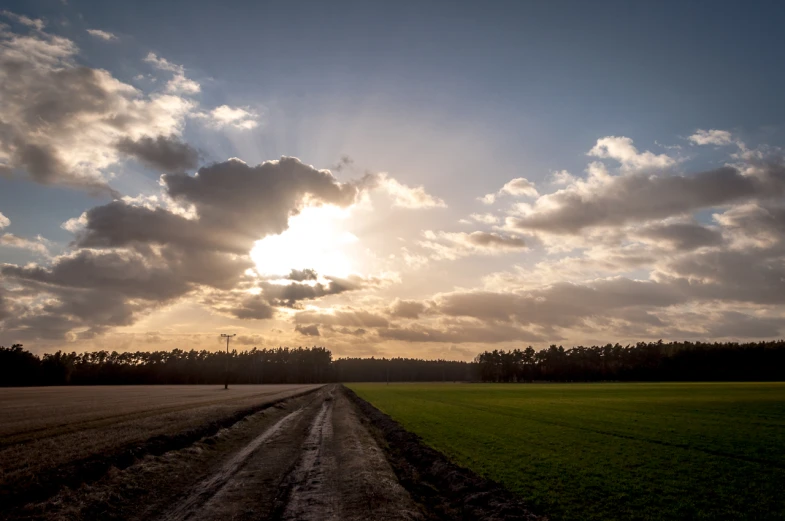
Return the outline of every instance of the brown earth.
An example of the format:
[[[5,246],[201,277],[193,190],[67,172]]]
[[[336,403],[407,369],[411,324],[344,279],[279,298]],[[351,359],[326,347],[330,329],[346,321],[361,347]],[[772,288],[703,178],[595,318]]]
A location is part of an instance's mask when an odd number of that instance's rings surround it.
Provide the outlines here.
[[[217,386],[144,386],[17,388],[0,389],[0,514],[20,504],[49,497],[63,484],[75,485],[101,478],[111,466],[125,468],[146,454],[162,454],[169,450],[183,448],[283,399],[318,389],[321,385],[258,385],[254,386],[234,386],[228,392]]]
[[[63,488],[46,499],[16,506],[0,515],[7,519],[71,520],[75,519],[184,521],[189,520],[335,520],[534,519],[519,502],[494,485],[464,470],[459,479],[455,468],[434,466],[436,457],[445,465],[444,457],[420,445],[416,439],[403,439],[391,420],[341,386],[330,385],[274,404],[192,443],[159,454],[149,453],[122,469],[113,466],[97,480]],[[431,472],[440,469],[451,474],[436,480]],[[389,441],[397,435],[403,445],[394,449]],[[455,495],[470,497],[464,502]],[[410,455],[421,460],[406,461]]]

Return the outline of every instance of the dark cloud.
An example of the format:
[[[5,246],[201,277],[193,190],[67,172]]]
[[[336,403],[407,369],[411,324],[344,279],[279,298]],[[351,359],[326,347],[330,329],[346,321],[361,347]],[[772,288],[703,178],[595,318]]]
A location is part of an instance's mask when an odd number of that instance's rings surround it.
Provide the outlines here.
[[[509,293],[476,291],[451,293],[441,296],[437,301],[436,310],[445,315],[459,317],[470,317],[486,321],[502,323],[515,322],[520,324],[564,328],[579,325],[586,319],[611,314],[626,309],[640,306],[651,307],[665,307],[688,302],[688,297],[680,287],[649,281],[639,281],[618,277],[581,284],[559,283],[526,293]]]
[[[421,302],[413,300],[406,300],[396,299],[391,305],[388,312],[394,317],[417,319],[426,309],[426,305]]]
[[[388,327],[389,321],[381,315],[362,310],[349,309],[339,310],[332,313],[322,313],[314,311],[306,311],[300,312],[295,315],[295,323],[300,324],[314,324],[336,326],[346,326],[366,328],[381,327]]]
[[[327,277],[328,280],[327,284],[320,282],[314,284],[293,282],[285,285],[266,283],[261,284],[265,297],[272,303],[277,306],[295,307],[299,301],[317,299],[326,296],[340,294],[349,291],[361,289],[367,283],[361,277],[353,276],[347,279],[342,279],[334,277]]]
[[[189,145],[181,141],[175,136],[159,136],[155,138],[146,136],[134,141],[126,137],[118,142],[117,148],[120,152],[136,158],[149,167],[164,172],[179,172],[194,169],[198,166],[199,153]]]
[[[5,294],[6,291],[1,284],[3,279],[0,279],[0,324],[7,317],[11,316],[10,303],[7,298]]]
[[[122,201],[115,201],[106,205],[95,207],[86,212],[84,228],[77,233],[75,245],[81,248],[112,248],[143,244],[174,245],[186,248],[195,248],[215,250],[247,255],[253,241],[244,235],[239,234],[230,228],[219,228],[195,219],[188,219],[163,208],[150,208],[132,205]]]
[[[427,230],[422,233],[425,239],[419,243],[423,247],[433,251],[432,257],[439,259],[455,259],[473,254],[494,255],[526,248],[526,243],[522,238],[490,232],[478,231],[469,233],[459,232],[446,232],[442,231],[436,232]]]
[[[184,294],[189,290],[187,281],[173,273],[171,267],[161,263],[151,265],[148,258],[133,252],[99,252],[92,250],[80,250],[74,254],[57,258],[50,268],[36,267],[22,267],[7,265],[2,268],[3,276],[20,281],[31,281],[54,287],[90,290],[115,291],[126,295],[131,298],[165,301]]]
[[[341,184],[328,170],[318,170],[292,157],[283,157],[276,161],[269,161],[253,167],[235,159],[201,168],[195,176],[184,174],[166,174],[162,176],[168,194],[175,199],[195,206],[201,223],[242,233],[255,240],[270,234],[279,234],[287,228],[289,217],[303,207],[306,197],[311,204],[332,204],[344,207],[353,203],[359,191],[353,184]]]
[[[700,225],[696,223],[671,223],[669,224],[656,224],[647,226],[635,232],[637,236],[659,242],[663,242],[673,249],[677,250],[686,251],[708,246],[717,246],[723,243],[723,238],[720,231]]]
[[[751,198],[770,199],[781,197],[785,191],[785,169],[780,161],[773,161],[759,166],[752,175],[730,166],[686,176],[666,175],[630,174],[607,178],[601,182],[580,182],[560,191],[541,197],[527,216],[510,218],[509,223],[512,227],[523,230],[540,231],[558,234],[577,234],[587,227],[598,226],[617,226],[654,219],[660,219],[692,212],[702,208],[708,208],[746,200]]]
[[[304,269],[302,270],[292,269],[289,274],[286,278],[290,280],[301,282],[311,280],[318,280],[318,275],[315,270],[311,269]]]
[[[265,339],[260,335],[239,335],[235,338],[235,342],[240,345],[249,346],[261,346],[265,343]]]
[[[545,340],[542,336],[519,326],[506,324],[463,323],[464,324],[453,324],[443,327],[434,327],[417,324],[407,327],[399,327],[381,328],[377,330],[381,338],[412,342],[487,343],[493,343],[513,341],[532,342],[540,342]]]
[[[467,235],[467,241],[472,244],[488,248],[496,248],[505,249],[509,248],[514,249],[519,248],[523,248],[527,245],[523,239],[516,237],[511,237],[489,232],[475,231]]]
[[[232,314],[236,317],[242,319],[251,319],[260,320],[272,318],[275,314],[275,310],[262,296],[252,296],[244,299],[239,307],[232,310]]]
[[[316,337],[320,336],[319,328],[315,325],[304,326],[300,325],[296,325],[295,331],[305,336],[312,336]]]
[[[780,338],[782,332],[785,327],[785,318],[777,318],[757,317],[734,311],[729,311],[723,313],[715,319],[708,329],[708,335],[713,338],[738,338],[742,339],[759,338]]]

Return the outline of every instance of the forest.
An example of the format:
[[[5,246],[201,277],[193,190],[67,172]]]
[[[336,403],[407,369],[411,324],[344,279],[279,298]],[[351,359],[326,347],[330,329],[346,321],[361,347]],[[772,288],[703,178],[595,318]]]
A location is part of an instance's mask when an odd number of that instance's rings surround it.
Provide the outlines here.
[[[613,345],[566,348],[554,345],[539,351],[530,346],[524,349],[484,351],[471,362],[406,358],[333,358],[330,350],[324,347],[253,349],[227,353],[222,351],[190,350],[119,352],[98,351],[79,354],[59,351],[38,356],[26,350],[19,344],[0,348],[0,386],[164,384],[222,384],[228,372],[229,383],[237,384],[322,383],[327,382],[444,381],[523,382],[546,381],[563,382],[582,381],[785,381],[785,340],[758,343],[640,342],[634,345]]]
[[[530,346],[525,349],[484,351],[475,358],[478,379],[485,382],[522,382],[543,381],[566,382],[615,381],[778,381],[785,380],[785,340],[751,343],[654,342],[623,346],[619,344],[587,347],[579,346],[568,349],[554,345],[539,351]]]

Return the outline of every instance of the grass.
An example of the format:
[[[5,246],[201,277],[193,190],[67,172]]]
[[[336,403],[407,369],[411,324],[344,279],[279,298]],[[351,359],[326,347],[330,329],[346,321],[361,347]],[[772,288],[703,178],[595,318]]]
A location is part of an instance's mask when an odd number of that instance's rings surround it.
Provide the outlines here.
[[[352,389],[454,461],[498,482],[524,497],[535,511],[557,520],[654,520],[785,519],[785,383],[666,383],[660,384],[407,384],[350,384]]]

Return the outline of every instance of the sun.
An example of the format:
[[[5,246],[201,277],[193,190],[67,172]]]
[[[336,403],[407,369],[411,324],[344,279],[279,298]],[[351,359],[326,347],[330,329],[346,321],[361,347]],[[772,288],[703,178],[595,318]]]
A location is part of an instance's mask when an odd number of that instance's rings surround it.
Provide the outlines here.
[[[353,244],[358,242],[358,237],[346,230],[346,223],[351,211],[330,205],[315,207],[306,207],[297,215],[289,219],[289,228],[281,234],[270,236],[256,242],[250,254],[260,275],[286,275],[293,269],[314,269],[319,275],[328,276],[345,277],[355,272],[356,267],[352,261],[351,249]]]

